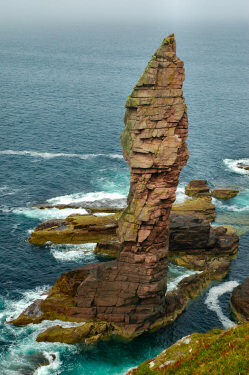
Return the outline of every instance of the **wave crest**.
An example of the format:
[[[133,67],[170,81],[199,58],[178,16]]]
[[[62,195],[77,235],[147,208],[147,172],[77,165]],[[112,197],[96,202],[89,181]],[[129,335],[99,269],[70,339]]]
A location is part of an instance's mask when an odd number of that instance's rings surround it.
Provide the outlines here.
[[[235,173],[245,175],[249,175],[249,171],[246,170],[237,166],[239,164],[237,163],[248,164],[249,166],[249,159],[247,158],[243,158],[245,159],[224,159],[223,162],[227,167],[230,170]]]
[[[0,155],[11,155],[28,156],[38,158],[49,159],[61,157],[68,158],[77,158],[85,160],[100,157],[105,157],[113,159],[123,159],[123,155],[119,154],[105,154],[101,153],[95,154],[84,154],[64,153],[60,153],[40,152],[27,150],[23,150],[19,151],[20,150],[0,150]]]

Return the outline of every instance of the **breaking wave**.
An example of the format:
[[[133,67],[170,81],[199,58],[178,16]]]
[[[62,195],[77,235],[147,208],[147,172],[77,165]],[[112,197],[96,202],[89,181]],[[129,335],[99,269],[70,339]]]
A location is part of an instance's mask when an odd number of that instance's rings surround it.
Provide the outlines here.
[[[5,298],[0,295],[0,317],[1,341],[3,342],[12,336],[12,342],[7,351],[0,353],[0,373],[5,374],[18,375],[26,373],[32,373],[35,375],[45,375],[56,374],[62,363],[60,359],[60,353],[66,350],[72,352],[76,351],[75,347],[59,343],[39,343],[35,341],[38,334],[50,327],[58,324],[64,327],[75,327],[84,323],[63,322],[59,320],[51,321],[46,320],[39,324],[31,324],[21,327],[16,327],[8,323],[8,321],[18,317],[22,311],[26,308],[35,300],[39,298],[45,299],[49,286],[42,286],[32,290],[22,291],[18,291],[18,296],[14,298]],[[47,365],[41,366],[41,360],[47,360]]]
[[[201,271],[194,271],[181,266],[178,266],[170,262],[167,275],[167,292],[171,291],[176,288],[179,282],[186,277],[187,277],[200,272]]]
[[[41,220],[42,221],[53,219],[64,219],[70,215],[73,214],[88,214],[88,213],[85,209],[81,208],[74,209],[72,208],[59,209],[55,208],[40,209],[38,208],[19,208],[17,209],[13,209],[12,211],[13,213],[18,215],[22,215],[28,218]]]
[[[189,198],[185,193],[185,187],[180,185],[180,186],[177,187],[176,194],[176,198],[175,203],[182,203]]]
[[[43,152],[39,152],[27,150],[17,151],[19,150],[0,150],[0,155],[9,155],[28,156],[38,158],[49,159],[61,157],[68,158],[75,158],[84,159],[82,160],[90,159],[98,157],[106,157],[112,159],[123,159],[123,155],[119,154],[104,154],[100,153],[96,154],[84,154],[64,153],[57,153]]]
[[[246,170],[242,168],[238,168],[238,163],[243,163],[247,165],[248,164],[249,166],[249,159],[245,158],[243,159],[224,159],[223,161],[225,165],[226,165],[228,169],[235,173],[241,174],[244,175],[249,175],[249,171],[246,171]]]
[[[52,256],[59,261],[64,262],[73,261],[78,262],[76,261],[82,260],[92,262],[95,260],[95,256],[93,252],[96,246],[96,243],[76,244],[58,244],[48,243],[47,246],[49,246]]]
[[[229,281],[221,284],[210,289],[206,299],[205,303],[210,310],[215,312],[217,314],[218,318],[226,330],[227,329],[235,326],[236,324],[223,314],[221,307],[219,304],[219,297],[226,293],[231,292],[234,288],[238,286],[240,284],[236,281]]]
[[[213,197],[213,201],[216,207],[224,211],[238,212],[244,212],[249,211],[249,189],[246,189],[240,193],[235,197],[227,201],[220,200]]]
[[[102,191],[98,192],[96,192],[84,193],[85,192],[76,193],[68,195],[60,196],[53,198],[47,199],[47,203],[55,205],[57,204],[61,204],[86,203],[90,203],[98,201],[100,202],[103,201],[110,201],[121,200],[125,202],[126,205],[126,195],[119,193],[115,192],[111,193]]]

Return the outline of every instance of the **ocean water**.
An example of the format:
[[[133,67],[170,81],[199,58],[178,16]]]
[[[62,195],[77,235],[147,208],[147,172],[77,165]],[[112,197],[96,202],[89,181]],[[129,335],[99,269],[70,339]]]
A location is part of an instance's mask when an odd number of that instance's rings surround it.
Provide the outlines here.
[[[235,167],[237,160],[249,162],[248,99],[249,70],[248,65],[248,29],[242,25],[229,25],[218,28],[172,28],[166,25],[157,25],[156,27],[130,28],[71,27],[65,30],[14,30],[0,34],[0,107],[0,284],[0,374],[45,374],[82,375],[123,374],[127,369],[156,354],[182,337],[195,331],[205,332],[214,327],[230,327],[235,323],[229,308],[229,294],[236,285],[249,275],[249,174]],[[51,286],[62,272],[90,263],[103,260],[93,254],[94,244],[80,245],[52,245],[37,247],[28,243],[27,238],[37,224],[43,220],[66,216],[74,212],[84,213],[84,209],[60,211],[56,209],[40,210],[31,207],[39,203],[60,203],[87,202],[124,205],[129,187],[129,170],[123,158],[119,138],[123,128],[124,103],[151,56],[164,37],[174,30],[176,35],[178,56],[185,61],[186,76],[184,90],[189,116],[189,144],[190,156],[188,165],[183,169],[177,195],[179,202],[184,198],[184,186],[192,179],[207,178],[211,187],[238,186],[241,194],[227,202],[216,200],[218,223],[232,223],[241,233],[239,254],[232,262],[230,274],[223,281],[215,282],[196,299],[191,302],[185,312],[172,324],[153,334],[146,334],[129,343],[113,341],[99,343],[93,346],[38,343],[34,340],[39,332],[54,323],[49,322],[23,327],[14,327],[6,322],[18,314],[30,303]],[[167,288],[172,289],[189,271],[184,268],[170,265]],[[50,366],[39,366],[41,355],[50,360]],[[53,353],[57,356],[54,362],[51,357]]]

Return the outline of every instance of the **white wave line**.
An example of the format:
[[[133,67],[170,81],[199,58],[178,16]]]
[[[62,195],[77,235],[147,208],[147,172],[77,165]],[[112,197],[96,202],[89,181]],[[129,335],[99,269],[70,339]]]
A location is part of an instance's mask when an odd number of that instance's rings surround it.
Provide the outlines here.
[[[105,154],[101,153],[95,154],[84,154],[64,153],[57,153],[41,152],[25,150],[20,151],[16,150],[0,150],[0,155],[16,155],[25,156],[38,157],[46,159],[56,158],[57,157],[75,158],[84,159],[82,160],[89,159],[99,157],[107,157],[113,159],[123,159],[123,156],[120,154]]]
[[[249,171],[242,168],[239,168],[238,164],[249,164],[249,159],[247,158],[243,158],[245,159],[224,159],[223,162],[227,167],[230,170],[235,173],[246,175],[248,175],[249,173]]]
[[[234,327],[236,324],[223,314],[222,310],[219,304],[219,297],[224,294],[228,292],[232,292],[232,290],[240,284],[236,281],[228,281],[210,289],[206,299],[205,303],[210,310],[215,312],[217,314],[218,318],[224,327],[226,329]]]

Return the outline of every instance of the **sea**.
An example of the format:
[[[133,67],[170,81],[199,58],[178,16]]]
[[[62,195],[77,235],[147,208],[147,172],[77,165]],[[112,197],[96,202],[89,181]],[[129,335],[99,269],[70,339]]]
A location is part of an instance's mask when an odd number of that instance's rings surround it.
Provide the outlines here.
[[[50,374],[73,375],[120,375],[145,360],[153,357],[182,337],[195,332],[206,332],[214,328],[230,328],[236,323],[228,305],[231,290],[249,275],[249,173],[236,167],[238,161],[249,163],[249,47],[248,26],[242,24],[202,25],[185,27],[164,24],[144,25],[138,25],[77,25],[64,27],[1,30],[0,37],[0,273],[0,375],[46,375]],[[184,188],[191,179],[207,179],[210,187],[237,187],[240,191],[238,196],[228,201],[214,200],[217,210],[216,224],[233,224],[240,234],[240,249],[237,257],[232,260],[230,273],[221,282],[214,282],[197,298],[191,301],[184,313],[171,324],[152,334],[145,334],[130,342],[112,340],[91,345],[80,344],[72,345],[57,343],[36,343],[37,334],[56,323],[45,321],[40,324],[14,328],[8,321],[20,314],[22,310],[51,287],[62,273],[75,268],[104,260],[93,253],[95,244],[77,245],[59,245],[49,244],[39,247],[30,244],[27,239],[37,224],[48,219],[63,217],[75,212],[84,213],[82,209],[69,209],[60,211],[56,209],[39,210],[33,206],[41,203],[66,204],[81,201],[98,205],[124,205],[129,188],[129,168],[123,158],[120,137],[123,127],[124,106],[126,99],[156,49],[166,35],[174,31],[177,43],[177,55],[185,62],[186,76],[183,90],[188,109],[189,125],[188,147],[190,152],[189,161],[182,171],[177,192],[177,202],[184,200]],[[173,289],[182,278],[193,272],[170,264],[168,274],[168,290]],[[71,323],[55,322],[66,327]],[[45,358],[50,363],[42,367]]]

